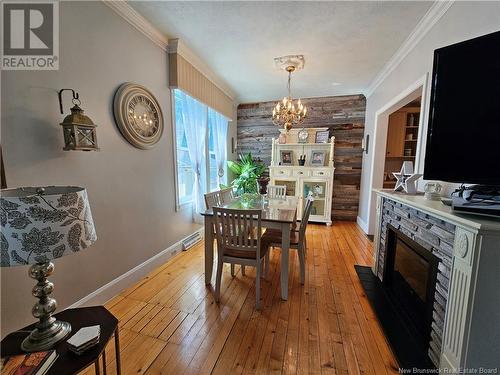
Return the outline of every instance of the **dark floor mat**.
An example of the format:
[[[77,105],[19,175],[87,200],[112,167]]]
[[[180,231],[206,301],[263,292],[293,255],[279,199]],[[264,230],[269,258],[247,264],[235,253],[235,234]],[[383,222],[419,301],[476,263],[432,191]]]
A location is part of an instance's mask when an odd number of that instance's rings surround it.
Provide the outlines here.
[[[424,369],[433,369],[435,367],[429,358],[426,351],[415,339],[411,328],[405,322],[401,314],[395,306],[391,302],[384,288],[382,283],[373,273],[370,267],[355,265],[355,268],[366,295],[375,312],[401,368],[410,369],[415,368]]]

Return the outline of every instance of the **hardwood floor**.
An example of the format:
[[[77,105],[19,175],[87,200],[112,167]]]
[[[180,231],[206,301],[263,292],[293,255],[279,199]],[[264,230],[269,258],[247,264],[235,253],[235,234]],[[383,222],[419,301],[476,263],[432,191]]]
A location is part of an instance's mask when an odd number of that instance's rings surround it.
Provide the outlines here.
[[[293,250],[290,257],[290,289],[288,301],[280,301],[279,272],[280,249],[271,251],[271,272],[268,280],[262,282],[262,311],[255,311],[255,272],[247,267],[247,276],[242,276],[239,270],[235,278],[230,277],[229,267],[225,265],[220,305],[215,304],[211,290],[204,286],[203,247],[202,243],[177,256],[107,303],[107,307],[120,321],[122,374],[263,374],[272,373],[297,374],[397,374],[397,364],[356,275],[354,264],[369,265],[372,257],[372,245],[354,222],[337,222],[331,227],[320,225],[309,225],[307,233],[308,245],[305,286],[300,285],[297,253]],[[115,374],[114,347],[111,341],[107,347],[108,374]],[[84,373],[93,374],[93,366]]]

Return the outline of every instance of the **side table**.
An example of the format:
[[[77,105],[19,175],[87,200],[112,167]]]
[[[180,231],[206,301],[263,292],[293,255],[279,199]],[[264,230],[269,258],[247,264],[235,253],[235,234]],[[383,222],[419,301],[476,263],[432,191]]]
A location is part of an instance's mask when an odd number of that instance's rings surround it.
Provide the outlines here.
[[[57,344],[54,348],[59,355],[57,359],[45,375],[59,375],[74,374],[86,368],[94,363],[96,375],[100,375],[100,365],[99,361],[102,354],[103,368],[103,374],[106,375],[106,354],[105,349],[110,339],[114,334],[115,342],[116,364],[117,375],[121,374],[119,335],[118,320],[103,306],[97,306],[93,307],[89,307],[69,309],[62,311],[54,315],[56,319],[71,323],[72,332],[68,337]],[[82,354],[78,355],[70,351],[66,340],[84,326],[100,325],[100,339],[99,343]],[[1,352],[1,357],[23,354],[20,348],[22,341],[29,333],[35,327],[35,323],[8,335],[0,342]]]

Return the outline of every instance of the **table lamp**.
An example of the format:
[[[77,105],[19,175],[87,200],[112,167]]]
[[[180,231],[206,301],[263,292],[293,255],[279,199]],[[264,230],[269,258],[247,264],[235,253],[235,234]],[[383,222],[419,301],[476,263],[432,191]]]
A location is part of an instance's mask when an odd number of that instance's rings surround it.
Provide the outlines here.
[[[46,279],[55,270],[52,260],[85,249],[95,242],[97,238],[91,213],[86,190],[80,187],[66,186],[51,186],[47,187],[34,187],[7,189],[1,191],[0,200],[1,242],[1,268],[22,265],[30,265],[29,276],[38,281],[31,293],[38,299],[32,310],[33,317],[39,319],[35,329],[22,341],[21,348],[25,352],[43,351],[51,348],[71,332],[70,323],[56,320],[52,315],[57,308],[56,299],[49,297],[55,285]]]

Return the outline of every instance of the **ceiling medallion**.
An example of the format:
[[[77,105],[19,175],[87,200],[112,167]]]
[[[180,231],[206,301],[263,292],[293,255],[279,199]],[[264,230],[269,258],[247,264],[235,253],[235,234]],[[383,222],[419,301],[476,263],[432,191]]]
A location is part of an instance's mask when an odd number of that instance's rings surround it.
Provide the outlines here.
[[[282,101],[278,102],[273,109],[272,118],[274,124],[284,128],[287,132],[294,126],[300,125],[306,117],[307,112],[307,108],[302,104],[300,98],[295,104],[292,98],[290,85],[291,83],[291,74],[295,71],[303,68],[305,61],[303,55],[290,55],[288,56],[279,57],[274,59],[275,65],[278,68],[288,72],[288,96],[284,97]]]

